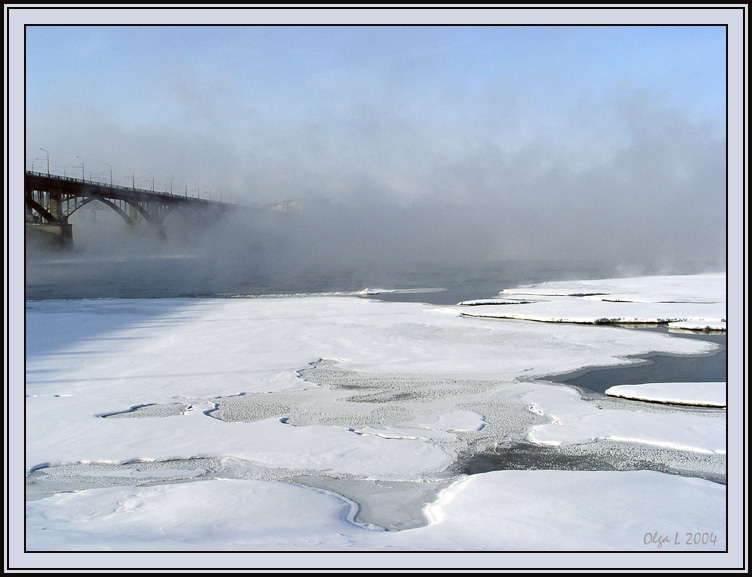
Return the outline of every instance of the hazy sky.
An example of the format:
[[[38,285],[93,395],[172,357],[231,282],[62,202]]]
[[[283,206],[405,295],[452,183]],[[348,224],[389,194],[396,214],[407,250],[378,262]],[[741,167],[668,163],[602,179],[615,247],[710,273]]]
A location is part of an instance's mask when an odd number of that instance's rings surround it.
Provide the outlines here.
[[[267,203],[298,199],[327,201],[331,207],[311,221],[329,227],[332,244],[348,237],[366,246],[389,237],[391,246],[418,245],[438,257],[474,250],[495,254],[549,254],[589,255],[651,265],[686,256],[722,261],[725,248],[726,29],[718,26],[31,26],[26,28],[26,168],[45,171],[48,151],[51,172],[108,181],[111,173],[115,183],[197,194],[234,201]]]

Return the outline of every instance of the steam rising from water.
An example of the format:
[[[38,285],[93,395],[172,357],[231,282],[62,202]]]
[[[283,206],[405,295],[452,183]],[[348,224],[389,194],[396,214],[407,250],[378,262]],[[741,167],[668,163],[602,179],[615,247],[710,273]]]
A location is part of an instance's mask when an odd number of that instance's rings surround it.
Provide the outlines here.
[[[88,262],[93,276],[102,262],[109,268],[119,258],[118,274],[127,279],[129,260],[142,270],[147,257],[194,259],[189,267],[158,266],[153,273],[175,283],[218,291],[237,282],[260,282],[261,277],[285,277],[293,287],[296,275],[320,275],[355,285],[375,268],[409,271],[416,263],[440,263],[448,267],[517,259],[564,259],[599,267],[603,274],[695,273],[725,268],[725,139],[712,124],[693,122],[673,110],[633,100],[609,108],[617,118],[618,131],[611,133],[584,117],[566,130],[548,129],[510,149],[467,124],[453,137],[439,135],[429,119],[402,122],[387,113],[369,118],[366,140],[363,111],[348,119],[331,119],[331,126],[314,123],[292,125],[256,135],[265,153],[237,165],[235,192],[223,198],[251,207],[199,228],[178,214],[167,217],[167,241],[129,230],[112,212],[82,213],[73,216],[75,247],[71,257]],[[234,171],[207,171],[202,180],[225,179]],[[292,201],[284,211],[269,207],[284,200]],[[491,126],[503,130],[501,115]],[[39,255],[31,250],[29,263]],[[149,138],[138,139],[148,148]]]

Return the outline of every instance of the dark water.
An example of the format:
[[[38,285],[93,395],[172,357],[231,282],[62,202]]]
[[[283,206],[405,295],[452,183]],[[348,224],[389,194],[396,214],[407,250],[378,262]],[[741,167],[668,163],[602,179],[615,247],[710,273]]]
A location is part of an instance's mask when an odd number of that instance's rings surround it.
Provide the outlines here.
[[[61,252],[57,254],[29,254],[26,261],[26,299],[209,297],[244,295],[267,295],[361,291],[365,289],[377,291],[370,297],[388,301],[423,302],[435,304],[454,304],[463,300],[492,297],[504,288],[553,280],[606,277],[610,271],[598,264],[566,260],[513,260],[449,265],[435,262],[411,263],[381,263],[358,267],[338,266],[313,263],[291,267],[284,262],[250,266],[246,262],[234,268],[224,263],[220,266],[209,256],[95,256]],[[377,292],[381,289],[401,292]]]
[[[460,456],[455,466],[457,473],[470,475],[502,470],[630,471],[635,470],[651,470],[665,473],[696,477],[726,485],[725,459],[712,455],[625,443],[600,441],[600,443],[559,447],[550,447],[521,442],[501,446],[478,453]],[[726,334],[705,334],[669,333],[676,338],[691,338],[716,342],[721,347],[718,351],[704,355],[669,355],[655,354],[642,356],[645,363],[620,367],[595,367],[560,375],[548,376],[547,380],[577,387],[586,399],[601,396],[609,387],[622,384],[638,384],[658,382],[714,382],[727,381]],[[698,412],[709,414],[725,411],[721,409],[689,407],[665,404],[659,406],[665,411]],[[668,333],[668,328],[635,328],[630,330],[655,330]],[[641,401],[625,401],[637,406],[642,405]]]
[[[727,334],[711,334],[669,333],[665,327],[658,329],[631,329],[635,330],[656,330],[667,333],[677,338],[688,338],[709,341],[719,345],[719,349],[711,353],[703,355],[677,355],[655,354],[633,357],[642,361],[638,364],[632,364],[628,366],[591,368],[561,375],[548,376],[547,380],[578,387],[590,391],[605,393],[606,389],[618,385],[664,382],[724,382],[727,378]]]
[[[240,261],[235,268],[206,255],[201,256],[181,254],[131,255],[112,253],[98,256],[90,252],[70,250],[54,252],[28,252],[26,263],[26,299],[221,297],[243,295],[284,295],[316,293],[356,293],[368,289],[368,297],[388,301],[454,304],[463,300],[493,297],[505,288],[554,280],[600,278],[613,276],[613,271],[598,263],[579,260],[508,259],[495,262],[468,262],[460,264],[429,262],[381,262],[357,267],[315,263],[293,264],[289,261],[271,262],[255,265],[250,261]],[[677,338],[699,338],[719,343],[720,349],[713,354],[698,356],[652,355],[643,357],[645,363],[613,368],[592,368],[564,375],[552,376],[549,380],[600,392],[613,385],[651,382],[722,381],[726,379],[726,334],[707,334],[671,333]],[[665,328],[631,330],[656,330],[667,332]]]

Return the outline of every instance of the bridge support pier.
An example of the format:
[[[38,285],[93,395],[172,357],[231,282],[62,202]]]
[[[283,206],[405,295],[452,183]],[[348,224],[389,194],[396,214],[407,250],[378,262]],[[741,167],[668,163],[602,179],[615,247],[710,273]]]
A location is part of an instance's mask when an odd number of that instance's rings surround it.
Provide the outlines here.
[[[62,200],[60,192],[55,191],[49,193],[49,211],[55,219],[55,220],[59,221],[63,215],[62,204]]]
[[[64,247],[71,246],[73,240],[72,225],[67,223],[27,223],[25,228],[27,237],[31,240],[50,245]]]

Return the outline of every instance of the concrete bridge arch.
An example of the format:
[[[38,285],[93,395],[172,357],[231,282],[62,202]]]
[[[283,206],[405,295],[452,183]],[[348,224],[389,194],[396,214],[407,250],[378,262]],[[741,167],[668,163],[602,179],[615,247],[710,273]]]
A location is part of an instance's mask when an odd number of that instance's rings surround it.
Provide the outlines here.
[[[165,235],[164,219],[178,208],[186,208],[198,215],[195,221],[200,222],[202,217],[213,218],[238,207],[225,203],[133,188],[109,185],[98,182],[27,171],[25,177],[25,190],[27,231],[32,230],[50,235],[61,244],[72,242],[72,226],[68,220],[75,212],[92,202],[97,201],[112,209],[129,225],[144,221],[161,236]]]

